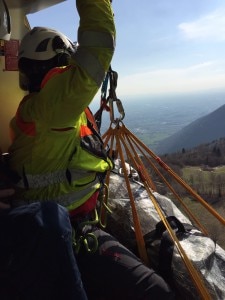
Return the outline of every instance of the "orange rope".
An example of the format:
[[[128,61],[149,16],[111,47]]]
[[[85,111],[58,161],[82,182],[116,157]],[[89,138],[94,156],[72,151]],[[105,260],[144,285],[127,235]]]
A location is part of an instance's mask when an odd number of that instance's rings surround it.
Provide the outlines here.
[[[162,174],[159,170],[150,159],[149,159],[136,141],[132,139],[132,137],[131,136],[132,141],[140,152],[145,158],[148,163],[149,163],[151,167],[160,177],[173,194],[179,202],[183,207],[185,212],[186,212],[188,217],[193,221],[204,234],[208,236],[208,233],[206,229],[198,220],[195,216],[189,209],[185,204],[181,198],[175,190]]]
[[[182,179],[167,165],[156,155],[143,143],[131,132],[126,128],[127,131],[135,141],[139,143],[142,148],[157,161],[160,166],[165,170],[182,186],[197,200],[216,218],[224,225],[225,225],[225,219],[215,210],[199,195]]]
[[[132,210],[133,219],[137,244],[140,257],[147,266],[149,263],[148,257],[142,232],[138,214],[136,208],[135,203],[128,176],[123,153],[120,141],[121,136],[119,130],[115,130],[116,145],[121,159],[121,162],[124,173],[124,176],[129,196]]]
[[[167,220],[164,215],[153,193],[154,189],[155,191],[154,185],[146,169],[135,148],[139,150],[142,148],[148,153],[168,171],[169,169],[172,174],[172,170],[167,166],[162,163],[162,161],[159,162],[159,158],[151,151],[137,138],[124,126],[122,122],[119,122],[115,128],[110,127],[107,132],[103,136],[105,146],[110,140],[110,149],[111,155],[114,148],[117,151],[121,160],[124,176],[130,200],[132,211],[136,237],[140,258],[148,265],[148,258],[146,250],[143,236],[140,223],[135,204],[135,202],[131,188],[129,179],[126,167],[126,161],[124,155],[124,151],[127,156],[127,160],[132,162],[133,167],[139,170],[139,175],[141,172],[141,178],[150,198],[154,205],[157,212],[164,224],[174,242],[183,261],[202,299],[207,300],[212,299],[208,291],[205,286],[203,281],[200,275],[191,262],[187,256],[175,234]],[[109,181],[109,174],[108,179]]]
[[[201,276],[195,268],[190,260],[186,254],[175,234],[167,220],[161,210],[161,209],[158,204],[157,201],[146,183],[144,183],[147,191],[151,200],[153,203],[161,219],[162,220],[174,243],[177,248],[180,255],[193,281],[203,300],[207,300],[211,299],[211,297],[201,277]]]

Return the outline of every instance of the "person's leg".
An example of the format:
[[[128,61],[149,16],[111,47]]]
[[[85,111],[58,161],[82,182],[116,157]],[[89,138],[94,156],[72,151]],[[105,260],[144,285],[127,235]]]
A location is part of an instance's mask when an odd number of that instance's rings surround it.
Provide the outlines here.
[[[98,251],[94,254],[88,254],[83,248],[80,252],[77,257],[78,264],[82,274],[84,284],[87,290],[88,297],[91,299],[97,299],[102,295],[106,296],[102,299],[145,300],[173,299],[174,295],[164,280],[151,269],[147,267],[132,253],[126,248],[121,245],[115,238],[101,230],[94,230],[94,233],[98,239],[99,245]]]
[[[1,279],[8,283],[18,296],[18,299],[25,300],[31,300],[82,299],[87,299],[86,295],[83,289],[79,271],[72,251],[71,232],[71,228],[69,218],[65,209],[54,203],[46,202],[41,204],[37,203],[14,209],[6,213],[0,214],[0,242],[2,246],[0,250],[0,286],[1,284]]]

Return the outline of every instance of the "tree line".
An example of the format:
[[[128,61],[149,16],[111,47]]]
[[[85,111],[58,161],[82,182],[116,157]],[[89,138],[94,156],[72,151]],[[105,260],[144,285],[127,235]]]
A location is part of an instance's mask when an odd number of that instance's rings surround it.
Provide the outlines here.
[[[181,151],[174,153],[170,154],[166,154],[160,157],[165,163],[181,177],[199,194],[206,200],[211,203],[213,203],[224,198],[225,200],[225,173],[220,173],[214,172],[216,167],[225,166],[225,138],[221,138],[221,139],[210,142],[212,143],[203,144],[191,149],[187,149],[183,148]],[[184,168],[188,166],[189,167],[197,167],[189,176],[185,176]],[[185,195],[185,190],[175,183],[175,188],[183,195]],[[171,177],[167,174],[165,174],[165,178],[170,182],[172,181]],[[158,181],[158,177],[153,174],[154,180]],[[162,189],[166,189],[161,186],[161,191],[165,193]]]

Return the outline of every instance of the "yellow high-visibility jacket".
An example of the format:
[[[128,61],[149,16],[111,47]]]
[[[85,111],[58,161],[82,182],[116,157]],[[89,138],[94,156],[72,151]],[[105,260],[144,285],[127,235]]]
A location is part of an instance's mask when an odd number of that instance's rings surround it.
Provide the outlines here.
[[[47,200],[56,201],[72,210],[83,204],[101,186],[97,174],[112,169],[112,163],[103,150],[101,141],[94,132],[89,124],[85,111],[100,87],[108,69],[114,52],[115,36],[115,29],[112,10],[109,0],[77,0],[77,8],[80,15],[80,24],[78,32],[78,49],[72,58],[69,66],[53,69],[53,76],[47,74],[40,92],[27,95],[20,103],[16,115],[11,121],[10,126],[13,133],[13,141],[9,149],[10,155],[10,166],[22,177],[18,185],[22,190],[21,197],[28,202]]]

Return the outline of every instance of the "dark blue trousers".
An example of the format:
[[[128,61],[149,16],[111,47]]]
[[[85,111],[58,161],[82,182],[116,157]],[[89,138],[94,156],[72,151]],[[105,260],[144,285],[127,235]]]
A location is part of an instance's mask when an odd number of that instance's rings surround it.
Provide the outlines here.
[[[63,207],[51,202],[46,202],[42,203],[36,203],[9,210],[0,210],[0,300],[71,300],[73,299],[86,300],[87,298],[83,288],[79,270],[73,253],[71,239],[71,226],[67,212]]]

